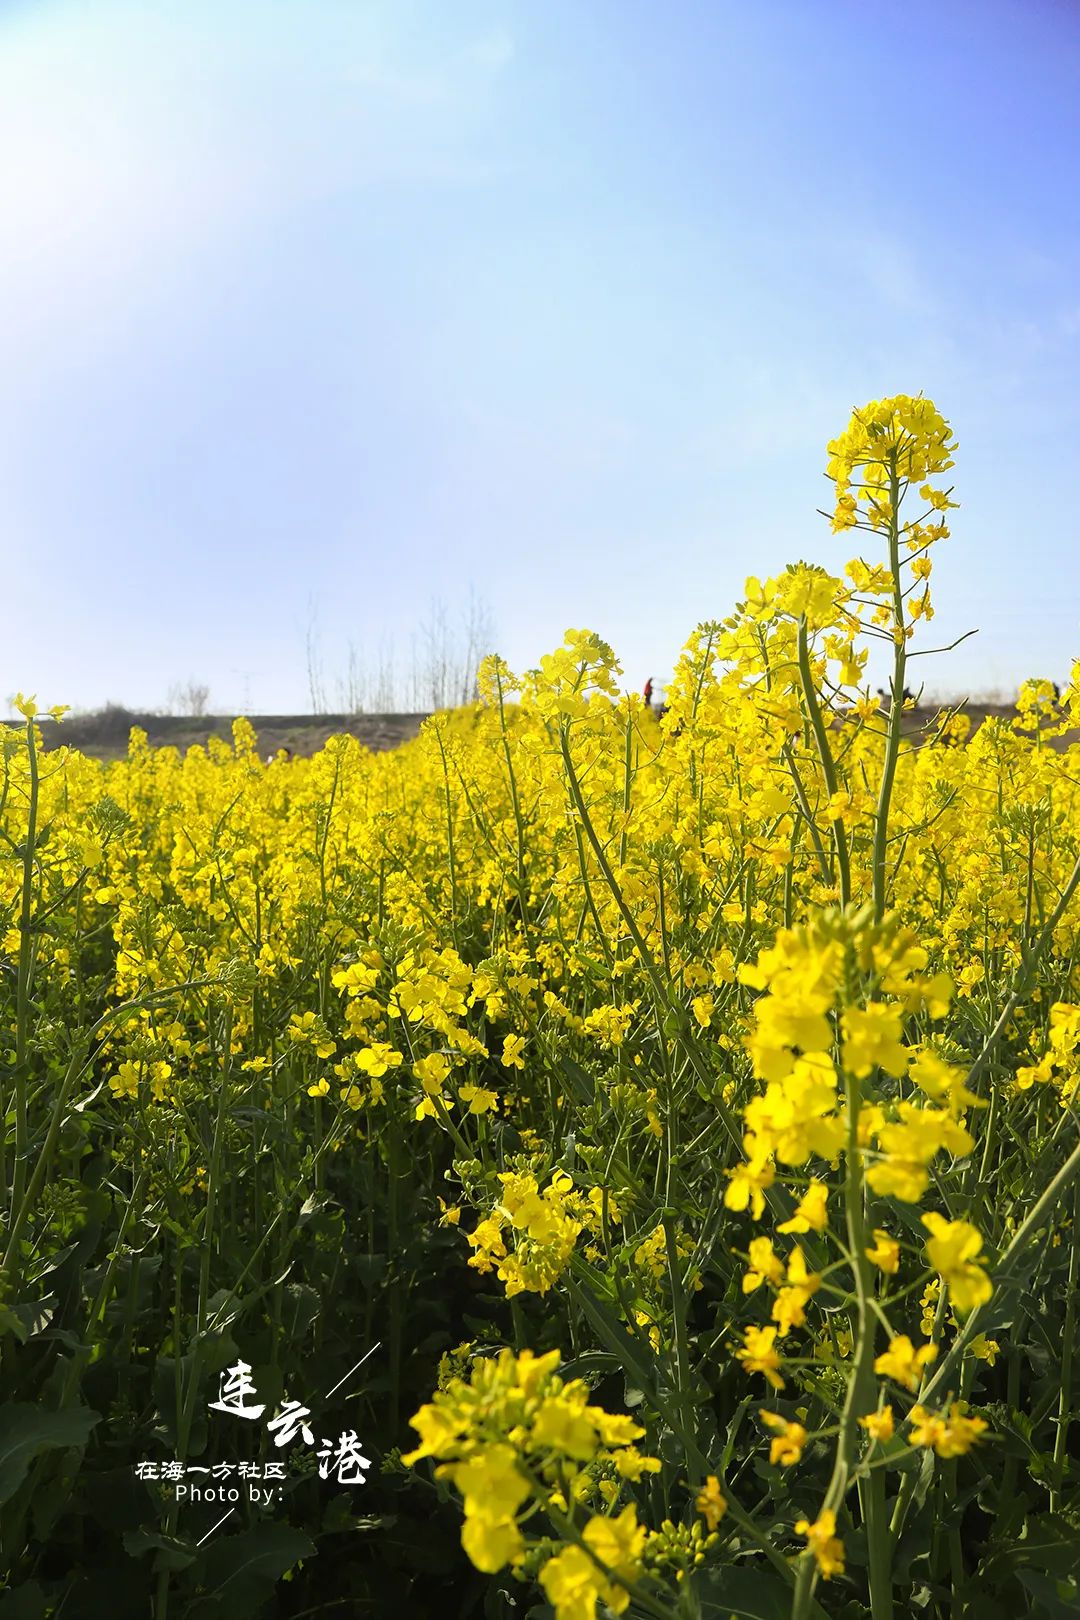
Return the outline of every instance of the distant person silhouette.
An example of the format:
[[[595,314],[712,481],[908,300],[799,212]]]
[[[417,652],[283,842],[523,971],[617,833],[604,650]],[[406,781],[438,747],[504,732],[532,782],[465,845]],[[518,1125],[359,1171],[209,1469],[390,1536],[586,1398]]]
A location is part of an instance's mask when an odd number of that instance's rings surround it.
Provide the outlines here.
[[[653,681],[651,675],[646,681],[643,693],[644,699],[648,707],[652,708],[653,690]]]

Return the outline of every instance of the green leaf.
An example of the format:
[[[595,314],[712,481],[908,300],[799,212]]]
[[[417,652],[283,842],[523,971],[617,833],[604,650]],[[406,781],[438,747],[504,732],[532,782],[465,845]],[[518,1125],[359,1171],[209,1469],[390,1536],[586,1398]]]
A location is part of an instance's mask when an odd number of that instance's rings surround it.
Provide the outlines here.
[[[313,1325],[319,1314],[321,1303],[320,1295],[308,1284],[296,1282],[287,1284],[285,1290],[288,1301],[285,1324],[286,1336],[290,1341],[301,1338]]]
[[[1009,1548],[1009,1557],[1016,1565],[1029,1565],[1050,1575],[1063,1578],[1080,1578],[1080,1536],[1072,1526],[1063,1519],[1046,1514],[1035,1516],[1029,1519],[1025,1536]]]
[[[139,1530],[124,1532],[123,1543],[126,1551],[133,1557],[137,1558],[150,1551],[156,1552],[154,1570],[180,1570],[191,1564],[195,1560],[196,1550],[192,1543],[186,1539],[157,1532]]]
[[[206,1320],[214,1326],[207,1330],[202,1337],[207,1339],[224,1330],[240,1318],[245,1308],[246,1302],[242,1300],[230,1290],[222,1288],[216,1291],[207,1301]]]
[[[36,1581],[32,1581],[13,1589],[0,1596],[0,1620],[44,1620],[46,1609],[44,1593]]]
[[[572,1059],[563,1055],[558,1061],[558,1068],[567,1082],[568,1089],[582,1106],[590,1106],[595,1097],[595,1085],[591,1075]]]
[[[93,1427],[101,1420],[99,1414],[84,1407],[70,1407],[54,1411],[23,1403],[11,1403],[0,1408],[0,1504],[7,1502],[19,1488],[33,1459],[45,1451],[84,1446]]]
[[[1058,1581],[1032,1570],[1019,1570],[1018,1576],[1019,1581],[1029,1595],[1037,1601],[1039,1608],[1028,1611],[1040,1620],[1074,1620],[1080,1612],[1080,1593],[1075,1583],[1070,1581]]]
[[[373,1290],[380,1282],[386,1270],[387,1264],[387,1255],[380,1253],[353,1255],[350,1259],[351,1267],[358,1277],[362,1286],[369,1291]]]
[[[271,1415],[284,1397],[284,1371],[272,1363],[261,1363],[253,1367],[251,1376],[257,1392],[257,1399],[267,1407],[267,1416]]]
[[[734,1565],[726,1568],[704,1572],[694,1578],[693,1590],[700,1603],[702,1620],[790,1620],[793,1586],[772,1570]],[[815,1620],[826,1620],[825,1611],[813,1600],[807,1612]]]
[[[25,1325],[16,1310],[0,1304],[0,1338],[10,1333],[21,1343],[25,1343],[26,1337]]]
[[[593,1293],[590,1287],[578,1284],[572,1277],[569,1282],[571,1296],[587,1317],[601,1341],[618,1358],[625,1369],[633,1378],[634,1387],[643,1391],[646,1399],[656,1410],[657,1404],[655,1376],[656,1366],[648,1360],[638,1343],[632,1338],[613,1310]],[[576,1260],[575,1265],[583,1271],[587,1269],[582,1261]]]
[[[210,1540],[206,1547],[204,1585],[206,1589],[205,1598],[192,1607],[193,1614],[207,1605],[223,1605],[232,1620],[252,1613],[271,1595],[274,1584],[300,1560],[314,1556],[316,1548],[308,1536],[286,1524],[266,1521],[236,1536]]]
[[[75,1251],[76,1245],[71,1244],[56,1251],[44,1258],[32,1274],[32,1283],[40,1283],[44,1277],[59,1269],[64,1263]],[[26,1279],[30,1281],[31,1276],[29,1272]]]
[[[12,1306],[13,1313],[19,1320],[23,1329],[22,1338],[23,1342],[38,1335],[48,1327],[60,1302],[55,1294],[51,1294],[37,1301]]]

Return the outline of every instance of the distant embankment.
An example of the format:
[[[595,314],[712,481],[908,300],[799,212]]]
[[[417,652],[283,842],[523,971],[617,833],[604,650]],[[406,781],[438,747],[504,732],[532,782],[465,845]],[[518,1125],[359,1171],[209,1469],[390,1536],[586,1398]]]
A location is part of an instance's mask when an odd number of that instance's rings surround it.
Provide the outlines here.
[[[231,744],[233,716],[190,717],[135,713],[115,705],[104,710],[84,715],[68,715],[59,727],[46,718],[41,721],[46,746],[64,743],[92,757],[108,760],[126,755],[130,730],[134,725],[145,731],[152,746],[173,746],[183,752],[193,745],[203,745],[214,735]],[[374,752],[392,749],[416,736],[426,713],[370,715],[248,715],[259,739],[259,753],[265,757],[284,747],[299,757],[316,753],[331,735],[349,733]],[[970,717],[972,734],[988,718],[1014,719],[1016,711],[1012,705],[975,703],[964,705],[962,712]],[[934,704],[906,711],[903,722],[906,735],[921,733],[941,710]],[[1075,732],[1054,740],[1052,746],[1059,748],[1080,738]]]
[[[151,746],[176,746],[182,753],[193,745],[204,745],[213,735],[231,744],[233,716],[168,716],[132,712],[115,706],[96,713],[67,716],[59,726],[43,719],[42,730],[46,745],[65,744],[90,756],[106,760],[125,756],[132,726],[146,731]],[[309,755],[319,750],[330,736],[348,732],[373,751],[392,749],[417,735],[425,713],[380,715],[248,715],[259,738],[259,752],[265,756],[287,747],[296,755]]]

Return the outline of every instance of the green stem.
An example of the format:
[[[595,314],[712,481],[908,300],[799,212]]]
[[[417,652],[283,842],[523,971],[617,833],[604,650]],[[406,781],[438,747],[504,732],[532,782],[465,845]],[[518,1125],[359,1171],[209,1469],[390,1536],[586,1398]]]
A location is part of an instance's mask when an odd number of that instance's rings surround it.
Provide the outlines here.
[[[1053,1455],[1055,1468],[1054,1483],[1050,1492],[1050,1511],[1055,1514],[1060,1508],[1060,1486],[1072,1405],[1071,1383],[1077,1276],[1080,1259],[1080,1180],[1074,1189],[1073,1223],[1071,1237],[1066,1300],[1066,1310],[1062,1344],[1057,1424]]]
[[[628,905],[589,815],[569,746],[569,721],[563,720],[560,730],[560,747],[572,802],[602,874],[636,948],[654,995],[657,1016],[662,1028],[665,1016],[672,1013],[675,1026],[675,1039],[698,1077],[709,1083],[711,1077],[688,1034],[685,1011],[670,992]],[[729,1139],[741,1151],[741,1136],[726,1105],[717,1100],[715,1106]]]
[[[29,771],[29,797],[27,827],[24,845],[19,924],[19,950],[16,997],[16,1048],[14,1081],[15,1127],[14,1157],[10,1209],[10,1220],[15,1221],[23,1203],[29,1147],[27,1085],[29,998],[34,956],[33,920],[33,883],[39,797],[39,774],[34,720],[27,719],[26,736]]]
[[[432,727],[438,745],[444,778],[444,802],[446,817],[447,851],[451,902],[451,937],[456,948],[458,941],[458,880],[454,829],[453,802],[450,789],[449,768],[442,726],[436,721]]]
[[[1012,991],[1001,1013],[969,1071],[965,1083],[970,1089],[980,1077],[1007,1028],[1018,1005],[1032,985],[1039,966],[1058,926],[1080,882],[1080,857],[1078,857],[1070,873],[1055,909],[1041,931],[1032,951],[1026,954],[1015,979]]]
[[[1013,1273],[1023,1255],[1063,1194],[1080,1174],[1080,1145],[1078,1145],[1041,1196],[1017,1231],[1003,1257],[995,1277],[995,1294],[999,1289],[1018,1285],[1019,1279]],[[930,1379],[918,1393],[921,1404],[927,1404],[938,1391],[949,1389],[948,1382],[972,1340],[979,1335],[986,1312],[986,1305],[979,1305],[968,1315],[948,1352]],[[903,1518],[899,1502],[892,1522],[896,1534],[902,1526]]]
[[[889,818],[901,737],[906,663],[906,633],[902,585],[900,575],[899,536],[900,481],[897,469],[897,452],[894,447],[889,453],[889,480],[890,510],[888,530],[889,564],[893,585],[894,668],[886,746],[875,819],[872,865],[874,918],[879,922],[885,913],[887,899],[886,864]]]
[[[693,1446],[687,1448],[686,1457],[691,1484],[695,1489],[701,1484],[702,1474],[696,1460],[701,1456],[696,1439],[696,1422],[692,1397],[689,1350],[687,1335],[687,1302],[681,1267],[674,1222],[668,1216],[663,1219],[669,1280],[672,1293],[672,1308],[676,1351],[677,1389],[674,1393],[680,1408],[685,1433],[695,1438]]]
[[[839,1426],[833,1470],[822,1508],[838,1513],[856,1468],[860,1441],[858,1419],[875,1408],[876,1390],[873,1370],[876,1322],[873,1306],[874,1276],[867,1255],[863,1170],[858,1138],[861,1092],[859,1080],[845,1072],[848,1129],[844,1189],[847,1236],[856,1298],[856,1345]],[[884,1515],[885,1503],[883,1474],[870,1475],[863,1490],[868,1549],[872,1620],[891,1620],[893,1613],[890,1542]],[[808,1615],[818,1572],[809,1549],[800,1561],[792,1620],[803,1620]]]
[[[502,674],[497,672],[496,679],[503,756],[505,761],[515,826],[516,848],[516,886],[522,932],[531,956],[534,950],[529,912],[529,891],[525,860],[526,846],[524,822],[507,728]]]
[[[806,619],[801,617],[798,628],[798,664],[804,702],[814,735],[826,785],[830,798],[838,792],[838,779],[833,755],[813,680],[809,654],[808,633]],[[836,819],[832,824],[841,905],[846,906],[851,898],[850,864],[846,831],[842,822]]]
[[[28,1184],[13,1211],[8,1243],[0,1267],[0,1271],[7,1273],[14,1269],[23,1227],[39,1196],[54,1155],[65,1115],[65,1108],[72,1086],[85,1067],[85,1055],[81,1052],[72,1056],[57,1093],[45,1139]]]
[[[1009,1414],[1015,1414],[1019,1410],[1020,1396],[1021,1364],[1021,1349],[1015,1344],[1010,1344],[1007,1351],[1006,1404]],[[1018,1459],[1010,1454],[1005,1460],[1002,1472],[1001,1486],[998,1501],[1006,1507],[1012,1500],[1015,1493],[1018,1471]]]

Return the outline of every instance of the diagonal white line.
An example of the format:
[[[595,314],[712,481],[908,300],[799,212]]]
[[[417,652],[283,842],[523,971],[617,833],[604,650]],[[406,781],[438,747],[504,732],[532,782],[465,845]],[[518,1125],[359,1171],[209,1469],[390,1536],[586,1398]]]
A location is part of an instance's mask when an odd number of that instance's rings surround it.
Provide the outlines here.
[[[374,1351],[380,1347],[381,1341],[378,1341],[369,1350],[339,1382],[328,1394],[325,1398],[327,1401],[335,1393],[370,1356]]]
[[[229,1510],[196,1545],[197,1547],[202,1545],[225,1521],[236,1509],[231,1507]]]

